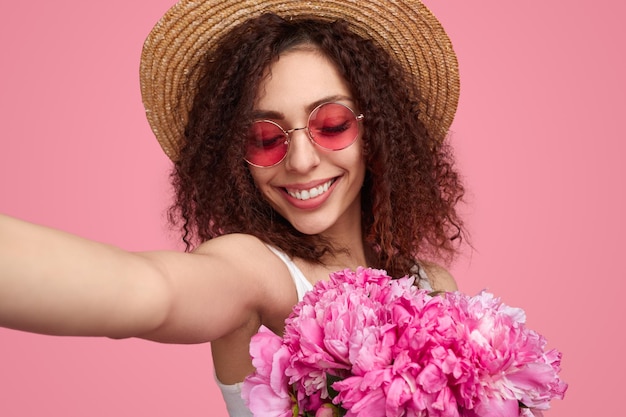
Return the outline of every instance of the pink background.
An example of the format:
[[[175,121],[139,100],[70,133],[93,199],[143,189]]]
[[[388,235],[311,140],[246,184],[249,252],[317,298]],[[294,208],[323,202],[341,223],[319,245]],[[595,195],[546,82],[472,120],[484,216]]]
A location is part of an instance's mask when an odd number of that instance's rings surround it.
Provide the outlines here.
[[[624,193],[626,173],[622,159],[626,149],[623,122],[626,109],[624,5],[619,0],[577,1],[428,0],[428,4],[447,27],[460,59],[463,93],[453,129],[453,139],[468,188],[467,218],[474,246],[451,268],[462,290],[472,294],[486,287],[509,303],[526,309],[529,325],[546,336],[550,345],[564,351],[562,377],[571,385],[565,400],[555,402],[549,416],[623,415],[624,335],[626,273],[621,268],[626,230]],[[179,247],[175,233],[166,229],[164,211],[169,201],[167,175],[170,164],[158,146],[144,118],[138,87],[138,62],[143,38],[174,0],[84,2],[75,0],[39,1],[3,1],[0,17],[0,211],[134,250]],[[0,329],[0,416],[62,415],[67,416],[226,416],[225,411],[213,382],[209,346],[168,346],[143,341],[50,337]]]

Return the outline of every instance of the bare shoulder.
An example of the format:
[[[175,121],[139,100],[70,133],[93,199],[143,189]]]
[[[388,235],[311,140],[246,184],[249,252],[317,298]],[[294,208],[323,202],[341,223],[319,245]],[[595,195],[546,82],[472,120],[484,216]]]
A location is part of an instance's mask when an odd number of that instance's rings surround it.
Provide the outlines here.
[[[271,309],[278,308],[283,314],[284,304],[290,308],[298,300],[290,273],[284,262],[271,251],[267,245],[255,236],[244,234],[228,234],[210,240],[200,245],[193,253],[218,258],[230,265],[231,270],[236,272],[232,278],[251,291],[262,291],[259,299],[261,309]]]
[[[267,255],[269,251],[266,245],[261,240],[254,236],[246,234],[234,233],[220,236],[204,242],[197,247],[193,252],[198,254],[209,255],[218,253],[238,257],[245,253],[253,256],[262,256]]]
[[[422,265],[425,270],[431,284],[434,290],[439,291],[456,291],[458,287],[454,278],[447,269],[435,263],[423,262]]]
[[[207,257],[217,259],[228,265],[230,270],[234,272],[233,279],[237,279],[243,285],[253,285],[258,289],[265,287],[272,292],[276,291],[274,285],[283,286],[290,277],[288,270],[283,262],[271,251],[267,245],[255,236],[244,234],[228,234],[207,241],[198,246],[193,253]]]

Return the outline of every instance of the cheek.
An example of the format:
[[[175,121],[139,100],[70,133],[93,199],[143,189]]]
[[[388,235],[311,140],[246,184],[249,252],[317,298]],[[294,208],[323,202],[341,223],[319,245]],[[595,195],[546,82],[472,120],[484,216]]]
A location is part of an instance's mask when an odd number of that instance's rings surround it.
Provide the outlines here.
[[[250,166],[249,168],[253,181],[254,185],[261,193],[266,200],[268,199],[268,194],[270,189],[269,183],[272,176],[268,169],[262,169],[255,167]]]
[[[344,166],[346,170],[350,171],[357,175],[365,171],[366,167],[365,157],[364,152],[363,145],[361,140],[353,145],[353,147],[346,149],[346,153],[340,156],[342,157],[337,160],[342,161]]]

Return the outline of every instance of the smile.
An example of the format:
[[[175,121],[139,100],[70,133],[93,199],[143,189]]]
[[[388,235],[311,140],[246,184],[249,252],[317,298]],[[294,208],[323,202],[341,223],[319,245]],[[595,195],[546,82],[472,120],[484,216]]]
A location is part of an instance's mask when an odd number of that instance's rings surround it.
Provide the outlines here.
[[[299,200],[304,201],[317,197],[323,194],[329,190],[329,188],[333,183],[336,179],[332,179],[319,186],[311,188],[307,190],[286,190],[290,196]]]

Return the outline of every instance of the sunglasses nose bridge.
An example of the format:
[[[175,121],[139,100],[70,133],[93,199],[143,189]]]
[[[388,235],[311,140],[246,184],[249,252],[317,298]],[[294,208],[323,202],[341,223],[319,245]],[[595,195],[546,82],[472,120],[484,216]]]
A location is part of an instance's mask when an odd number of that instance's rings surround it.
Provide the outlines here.
[[[309,140],[313,140],[312,136],[311,135],[310,130],[308,126],[303,126],[305,127],[294,128],[287,130],[284,131],[287,137],[287,143],[291,142],[292,136],[293,133],[297,131],[302,131],[302,130],[306,131],[307,136]]]
[[[293,128],[285,131],[285,132],[289,137],[293,132],[303,130],[307,130],[308,132],[308,128],[306,125],[305,127]]]

